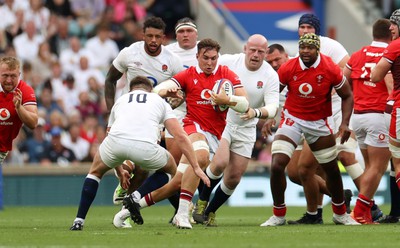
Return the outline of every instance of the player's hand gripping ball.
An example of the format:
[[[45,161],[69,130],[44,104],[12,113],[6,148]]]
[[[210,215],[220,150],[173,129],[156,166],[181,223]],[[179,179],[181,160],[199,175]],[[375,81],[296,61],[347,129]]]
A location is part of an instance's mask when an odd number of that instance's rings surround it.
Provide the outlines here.
[[[232,96],[234,94],[234,90],[233,85],[230,80],[226,79],[219,79],[221,80],[217,80],[213,87],[212,91],[216,94],[218,94],[222,91],[225,92],[228,97]],[[222,112],[228,109],[230,107],[227,105],[214,105],[214,110],[221,112]]]

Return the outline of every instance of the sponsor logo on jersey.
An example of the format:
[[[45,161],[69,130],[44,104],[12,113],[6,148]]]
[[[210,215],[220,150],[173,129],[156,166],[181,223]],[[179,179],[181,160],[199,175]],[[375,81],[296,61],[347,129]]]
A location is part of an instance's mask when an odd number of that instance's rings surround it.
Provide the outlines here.
[[[10,118],[10,114],[9,110],[5,108],[1,108],[0,111],[0,120],[3,121],[4,121]]]
[[[203,89],[200,96],[201,96],[202,99],[204,99],[204,101],[197,101],[196,103],[200,105],[205,105],[212,104],[211,98],[212,92],[212,90],[208,89]]]
[[[311,93],[313,89],[311,85],[309,83],[305,82],[306,83],[302,83],[299,87],[299,91],[302,95],[306,97]]]

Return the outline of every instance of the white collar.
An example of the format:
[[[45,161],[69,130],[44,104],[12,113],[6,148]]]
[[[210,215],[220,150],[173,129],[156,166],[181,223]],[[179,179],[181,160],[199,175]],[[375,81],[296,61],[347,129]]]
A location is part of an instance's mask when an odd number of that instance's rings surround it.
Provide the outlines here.
[[[199,74],[204,73],[202,69],[198,66],[198,64],[194,67],[196,68],[196,72]],[[215,74],[217,71],[220,65],[218,63],[217,65],[212,73],[212,74],[216,75]]]
[[[299,55],[298,59],[300,64],[301,69],[303,70],[310,69],[311,67],[315,68],[320,64],[321,60],[321,57],[319,52],[317,59],[314,63],[314,64],[309,67],[305,66],[305,65],[301,59]]]

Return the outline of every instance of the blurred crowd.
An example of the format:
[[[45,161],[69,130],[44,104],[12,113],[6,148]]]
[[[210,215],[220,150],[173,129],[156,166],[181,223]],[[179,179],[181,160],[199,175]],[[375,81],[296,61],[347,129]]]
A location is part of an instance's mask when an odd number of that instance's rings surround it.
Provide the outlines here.
[[[177,20],[186,16],[191,17],[190,0],[39,0],[1,0],[0,5],[0,54],[18,57],[23,64],[21,78],[34,88],[38,102],[39,124],[35,130],[23,129],[14,141],[13,150],[9,155],[5,164],[21,165],[29,163],[45,166],[56,164],[61,166],[82,164],[80,162],[91,162],[97,147],[105,137],[108,113],[105,105],[104,94],[104,86],[105,76],[110,65],[121,49],[142,38],[142,24],[145,18],[152,15],[161,17],[167,24],[167,43],[174,39],[174,26]],[[120,89],[124,86],[125,82],[122,78],[116,86]]]

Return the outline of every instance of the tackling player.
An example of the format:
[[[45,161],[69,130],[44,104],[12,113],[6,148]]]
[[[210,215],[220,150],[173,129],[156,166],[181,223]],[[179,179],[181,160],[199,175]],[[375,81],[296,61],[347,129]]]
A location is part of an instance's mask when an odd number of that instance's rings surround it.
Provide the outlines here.
[[[154,84],[144,77],[138,76],[131,80],[130,85],[130,92],[120,97],[116,102],[111,111],[108,124],[108,134],[99,147],[89,172],[83,183],[81,199],[76,217],[70,230],[82,230],[87,213],[96,195],[101,178],[110,169],[115,168],[122,185],[125,188],[129,187],[130,174],[120,166],[125,160],[130,160],[137,164],[146,170],[159,170],[172,175],[176,174],[176,164],[170,153],[158,144],[158,140],[159,124],[164,124],[171,134],[179,141],[178,144],[187,159],[189,164],[193,167],[193,171],[207,183],[209,183],[208,179],[204,173],[200,168],[190,141],[187,134],[184,131],[173,113],[171,107],[158,95],[151,92]],[[134,221],[138,223],[143,223],[142,218],[138,218]]]

